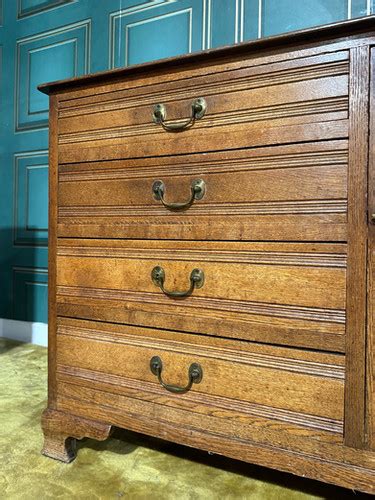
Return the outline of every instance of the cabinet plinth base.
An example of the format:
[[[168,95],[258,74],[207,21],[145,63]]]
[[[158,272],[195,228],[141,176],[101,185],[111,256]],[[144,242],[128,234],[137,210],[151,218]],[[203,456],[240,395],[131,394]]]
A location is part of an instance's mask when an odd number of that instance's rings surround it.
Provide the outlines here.
[[[63,462],[68,463],[74,460],[76,456],[76,440],[86,437],[102,441],[106,439],[110,434],[111,430],[111,425],[53,410],[47,408],[43,413],[42,420],[42,426],[44,434],[44,442],[42,454],[49,457]]]

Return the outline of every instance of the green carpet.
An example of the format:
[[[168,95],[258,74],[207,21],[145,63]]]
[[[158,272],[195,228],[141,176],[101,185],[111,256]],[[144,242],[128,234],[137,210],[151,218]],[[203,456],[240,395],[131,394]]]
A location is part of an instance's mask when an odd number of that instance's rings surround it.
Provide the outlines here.
[[[41,456],[42,438],[40,426],[40,415],[46,404],[46,377],[47,361],[45,348],[28,344],[21,344],[0,339],[0,498],[11,499],[116,499],[120,498],[139,499],[192,499],[196,500],[225,499],[252,499],[283,500],[326,498],[364,498],[368,496],[331,486],[231,460],[199,451],[120,430],[105,442],[98,442],[87,439],[79,443],[77,459],[69,465]]]

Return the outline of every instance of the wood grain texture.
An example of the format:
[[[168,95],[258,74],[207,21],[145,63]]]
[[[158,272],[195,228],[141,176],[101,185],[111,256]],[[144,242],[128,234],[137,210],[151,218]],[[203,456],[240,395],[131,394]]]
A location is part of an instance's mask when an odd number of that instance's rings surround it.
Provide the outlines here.
[[[211,95],[225,94],[229,91],[245,91],[253,89],[259,89],[273,85],[287,85],[296,82],[306,82],[311,80],[348,75],[349,61],[347,50],[301,58],[291,58],[289,53],[285,53],[277,60],[265,64],[261,58],[248,64],[243,59],[240,65],[231,63],[220,66],[202,68],[202,71],[185,72],[180,70],[177,74],[165,73],[163,84],[154,74],[145,75],[145,81],[140,86],[140,79],[123,80],[120,85],[111,83],[106,92],[95,91],[82,93],[82,97],[70,94],[61,97],[59,116],[64,119],[69,117],[73,118],[72,125],[66,120],[62,129],[64,133],[72,130],[93,129],[79,124],[75,117],[100,111],[107,112],[126,108],[125,104],[129,106],[153,105],[158,94],[162,94],[164,103],[172,103],[177,99],[192,99],[196,98],[197,93]],[[274,104],[282,102],[282,98],[273,95]],[[162,90],[168,81],[168,94]],[[262,99],[263,104],[270,105],[270,101]],[[252,105],[258,108],[261,103],[257,105],[253,98]],[[118,125],[123,125],[125,121],[120,121]],[[234,109],[232,104],[227,110]],[[206,79],[209,74],[211,79]],[[337,95],[336,91],[331,95]]]
[[[366,389],[366,428],[367,444],[370,449],[375,450],[375,225],[371,215],[375,213],[375,108],[375,51],[372,47],[370,55],[370,104],[369,108],[370,112],[369,157],[368,180],[368,260],[367,283],[367,303],[368,311],[367,316],[368,322],[367,326],[366,379],[367,384]]]
[[[44,444],[42,453],[48,457],[68,463],[75,459],[76,453],[76,439],[81,439],[88,437],[97,440],[104,440],[108,438],[111,430],[111,425],[89,419],[71,415],[71,413],[61,412],[47,408],[43,413],[42,418],[42,424],[44,435]]]
[[[347,469],[346,478],[351,476],[355,470],[361,471],[363,481],[371,488],[373,460],[372,454],[342,447],[339,422],[329,418],[286,410],[265,405],[243,402],[212,395],[195,389],[184,395],[172,395],[153,382],[146,358],[145,362],[135,363],[131,353],[138,349],[156,348],[165,360],[168,351],[174,360],[183,353],[188,353],[189,359],[195,359],[201,355],[222,359],[224,363],[233,357],[246,366],[252,365],[257,368],[256,375],[262,377],[262,370],[267,370],[279,360],[279,368],[286,373],[294,369],[308,377],[317,375],[343,381],[345,363],[343,356],[268,346],[210,338],[203,340],[196,336],[163,331],[59,318],[59,342],[64,342],[66,336],[81,340],[81,344],[91,351],[91,341],[99,342],[101,347],[97,355],[84,356],[81,350],[70,350],[62,359],[67,355],[75,366],[58,364],[59,409],[83,416],[91,415],[102,420],[108,419],[120,426],[134,429],[143,422],[153,422],[146,432],[169,439],[168,428],[190,429],[190,433],[203,432],[207,435],[231,439],[235,450],[238,439],[251,446],[294,453],[312,460],[320,460],[328,466],[330,461]],[[132,350],[127,357],[127,350],[122,350],[121,364],[124,368],[112,366],[109,371],[101,368],[113,355],[107,356],[107,347],[120,349],[122,342]],[[166,377],[173,377],[173,381],[179,380],[178,368],[165,364]],[[277,395],[277,390],[269,395],[283,401],[289,397],[289,393]],[[246,394],[246,388],[239,383],[235,390]],[[215,368],[213,374],[215,378],[222,373]],[[87,363],[91,364],[89,368],[80,368]],[[304,401],[311,395],[304,394]],[[357,466],[350,469],[350,464]],[[92,369],[97,362],[96,370]]]
[[[236,85],[237,75],[225,75],[230,79],[212,84],[209,80],[199,85],[199,81],[190,91],[184,86],[176,89],[168,85],[158,85],[159,91],[153,85],[150,97],[144,87],[141,96],[125,96],[121,99],[116,95],[114,101],[104,104],[99,101],[88,107],[68,108],[69,113],[62,111],[59,114],[61,126],[59,137],[59,144],[65,144],[112,137],[138,137],[142,135],[161,135],[165,132],[151,121],[153,105],[161,102],[165,104],[167,111],[167,120],[177,120],[189,117],[191,101],[202,95],[208,104],[205,117],[195,123],[194,128],[204,133],[204,129],[229,123],[247,123],[269,118],[284,118],[300,116],[302,121],[309,121],[308,115],[319,113],[338,113],[337,117],[347,118],[348,106],[348,67],[346,63],[343,76],[330,76],[326,74],[321,78],[291,83],[275,82],[266,74],[258,83],[258,88],[253,84],[247,89],[248,80],[246,74],[241,74],[241,85]],[[308,78],[308,69],[305,70]]]
[[[58,183],[58,149],[57,145],[58,137],[57,100],[57,96],[50,96],[49,119],[49,216],[48,239],[48,347],[48,406],[51,410],[55,409],[56,393],[56,368],[55,364],[56,348],[56,256],[57,234],[57,219],[58,203],[57,199]]]
[[[374,227],[368,229],[368,211],[375,211],[373,116],[370,128],[370,162],[368,183],[368,108],[373,106],[373,75],[369,107],[369,52],[374,43],[375,16],[362,20],[184,57],[44,86],[42,90],[55,95],[51,100],[50,321],[49,407],[47,411],[46,446],[50,456],[70,461],[74,437],[92,434],[103,440],[114,425],[355,489],[375,493],[374,416]],[[185,119],[193,98],[207,97],[208,113],[182,133],[168,133],[152,122],[152,106],[157,102],[166,103],[169,120]],[[207,187],[206,195],[183,212],[168,212],[151,194],[153,180],[163,179],[168,203],[186,200],[192,179],[203,178]],[[203,379],[184,394],[174,395],[161,386],[148,365],[154,354],[163,358],[163,380],[168,384],[186,385],[190,363],[199,362],[203,368]],[[158,264],[166,270],[165,288],[178,292],[188,288],[191,269],[202,268],[206,278],[203,286],[181,301],[167,297],[151,279],[151,269]]]
[[[202,382],[193,387],[192,391],[207,395],[208,402],[211,395],[268,406],[276,413],[278,408],[339,421],[343,418],[343,407],[344,369],[338,365],[321,365],[316,362],[298,360],[294,362],[292,350],[289,358],[280,356],[276,347],[270,355],[260,354],[246,354],[233,344],[231,351],[205,347],[203,354],[200,346],[196,348],[178,342],[178,336],[171,342],[144,337],[127,337],[125,333],[117,336],[100,331],[94,331],[91,337],[91,331],[65,327],[59,330],[64,337],[58,337],[58,365],[77,367],[143,381],[145,385],[158,381],[148,367],[152,356],[159,355],[165,365],[163,376],[167,383],[185,386],[189,365],[194,362],[201,364],[204,374]],[[117,359],[117,364],[111,363],[111,359]]]
[[[370,228],[370,234],[368,256],[368,280],[367,284],[368,288],[368,297],[367,301],[368,307],[367,344],[366,369],[366,435],[368,447],[373,450],[375,449],[375,353],[375,341],[374,337],[375,323],[375,302],[374,298],[375,278],[375,259],[374,228]]]
[[[140,136],[138,140],[125,140],[121,137],[108,137],[98,140],[80,142],[76,144],[59,144],[59,159],[61,163],[70,163],[88,161],[112,160],[124,157],[132,158],[147,157],[158,155],[189,154],[213,150],[234,149],[272,145],[287,144],[293,142],[302,142],[346,138],[348,134],[348,123],[347,119],[331,120],[320,122],[321,116],[315,115],[316,119],[307,123],[298,123],[298,119],[276,119],[269,121],[262,120],[256,123],[244,124],[224,125],[198,134],[193,127],[180,134],[171,135],[166,133],[152,139]]]
[[[310,454],[288,450],[278,446],[260,445],[249,439],[231,438],[220,433],[194,429],[184,424],[177,426],[168,419],[161,421],[152,415],[140,416],[129,409],[119,411],[107,409],[104,410],[101,406],[75,400],[74,412],[82,416],[86,415],[99,416],[110,415],[113,425],[178,443],[202,449],[212,453],[217,453],[229,457],[287,472],[349,488],[354,487],[358,490],[373,494],[375,490],[375,475],[373,465],[373,461],[366,467],[350,464],[341,456],[339,461],[322,458],[318,459]],[[61,398],[61,405],[69,407],[71,400]]]
[[[351,49],[350,88],[350,121],[348,187],[348,258],[347,281],[347,328],[346,343],[347,361],[345,407],[345,429],[344,436],[346,445],[361,448],[365,442],[365,393],[366,379],[365,375],[366,345],[366,294],[367,282],[366,277],[367,255],[367,179],[368,157],[368,104],[369,82],[369,47]]]
[[[58,267],[57,288],[58,314],[62,315],[153,326],[156,318],[158,327],[281,344],[300,345],[328,350],[343,351],[345,327],[345,288],[346,260],[345,245],[301,244],[210,242],[179,242],[135,240],[129,241],[60,239],[57,259]],[[165,288],[172,290],[182,290],[189,287],[190,272],[195,268],[202,269],[205,275],[204,286],[185,299],[170,299],[151,281],[151,271],[156,266],[162,266],[166,274]]]
[[[236,151],[143,159],[61,165],[59,169],[59,199],[58,232],[61,237],[105,237],[185,239],[297,240],[346,240],[347,180],[347,163],[348,153],[346,141],[323,142]],[[206,184],[206,192],[202,200],[195,201],[189,209],[178,213],[167,209],[153,196],[152,185],[157,178],[165,183],[167,202],[182,202],[189,198],[191,181],[202,178]]]
[[[272,420],[298,422],[302,426],[342,433],[344,374],[343,356],[329,354],[311,355],[307,352],[275,347],[263,349],[250,346],[245,350],[240,341],[211,342],[209,338],[198,344],[190,340],[191,336],[136,327],[108,325],[90,322],[74,321],[68,319],[59,321],[58,334],[58,371],[75,377],[79,373],[100,383],[117,377],[125,383],[139,381],[145,389],[155,387],[158,379],[151,373],[149,364],[152,356],[159,355],[163,361],[163,377],[167,382],[182,386],[186,384],[188,366],[193,362],[198,362],[203,368],[203,378],[201,383],[195,385],[182,399],[200,395],[208,406],[231,406],[234,411],[242,405],[245,411],[259,413],[262,409]],[[164,404],[168,406],[169,398],[172,402],[181,395],[172,395],[164,389],[159,389],[159,394],[164,396]],[[118,363],[112,364],[111,359],[116,359]]]
[[[262,69],[258,75],[254,67],[247,71],[243,68],[230,72],[225,64],[214,73],[202,77],[198,76],[171,82],[169,73],[160,76],[158,83],[151,86],[146,83],[140,88],[124,93],[114,91],[109,101],[107,92],[104,103],[100,99],[100,93],[94,100],[74,99],[68,108],[64,107],[60,112],[59,150],[61,163],[113,159],[120,157],[139,157],[189,153],[293,142],[316,139],[316,133],[322,139],[345,137],[348,117],[348,51],[330,56],[312,57],[309,67],[306,59],[290,62],[281,60],[279,65],[275,63],[268,73],[264,71],[264,63],[258,61]],[[190,115],[191,101],[202,95],[207,100],[207,111],[203,118],[194,122],[183,134],[167,132],[152,120],[153,105],[163,102],[167,107],[167,118],[176,121]],[[290,138],[290,134],[295,134],[294,140]]]

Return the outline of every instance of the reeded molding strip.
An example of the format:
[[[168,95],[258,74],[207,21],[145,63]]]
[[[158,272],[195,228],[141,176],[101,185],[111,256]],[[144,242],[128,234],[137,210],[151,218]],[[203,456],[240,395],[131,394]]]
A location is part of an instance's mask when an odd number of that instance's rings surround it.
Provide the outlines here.
[[[290,68],[259,75],[247,76],[233,79],[233,74],[231,79],[225,79],[211,83],[200,84],[191,87],[183,86],[175,90],[171,89],[149,93],[135,96],[130,98],[126,97],[118,97],[110,100],[87,104],[78,104],[74,102],[69,108],[63,108],[59,110],[59,118],[66,118],[74,116],[120,110],[143,106],[151,106],[160,100],[162,95],[162,99],[164,103],[168,103],[182,99],[192,99],[199,95],[218,95],[231,92],[247,91],[253,89],[314,79],[344,75],[348,74],[349,70],[349,64],[348,60],[318,64],[305,67]]]
[[[264,405],[241,401],[208,394],[201,394],[197,392],[190,392],[183,397],[188,404],[204,406],[215,407],[220,410],[226,410],[229,412],[240,413],[247,416],[276,420],[288,424],[301,426],[309,428],[322,430],[339,434],[343,434],[343,421],[332,419],[270,407]],[[94,382],[127,389],[134,393],[134,396],[143,399],[147,398],[146,393],[150,394],[149,399],[155,402],[154,396],[162,396],[163,400],[163,404],[165,404],[165,394],[158,384],[123,377],[106,373],[58,364],[57,367],[58,381],[75,385],[82,381]],[[114,389],[113,394],[118,394]]]
[[[233,313],[276,317],[312,321],[332,323],[345,324],[345,310],[327,309],[266,303],[234,300],[222,299],[205,298],[191,296],[184,303],[184,311],[188,314],[189,308],[199,308],[199,313],[202,317],[207,315],[210,320],[212,316],[208,310],[215,310],[220,312],[220,316],[223,320],[227,311],[229,320],[233,320]],[[162,307],[171,306],[171,302],[169,298],[159,293],[139,292],[129,292],[121,290],[117,290],[77,287],[60,286],[57,286],[57,302],[63,298],[75,298],[94,299],[107,301],[111,300],[127,302],[134,302],[144,304],[154,304]],[[164,312],[167,313],[169,309],[167,307]],[[178,314],[174,308],[174,314]]]
[[[187,342],[175,341],[142,336],[138,337],[124,333],[109,332],[104,330],[84,328],[59,324],[57,331],[58,335],[66,335],[74,337],[80,337],[97,341],[112,343],[116,343],[155,350],[155,346],[165,351],[187,354],[201,357],[218,359],[225,361],[248,365],[280,370],[333,379],[344,380],[345,376],[345,367],[343,366],[289,358],[278,356],[263,354],[252,353],[236,350],[232,348],[228,349],[205,345],[203,350],[201,345],[190,344]]]
[[[268,201],[244,203],[212,203],[206,204],[201,201],[193,205],[189,209],[189,215],[231,216],[236,215],[278,215],[301,214],[347,214],[347,199],[339,200],[313,200],[279,201]],[[64,222],[63,218],[77,218],[79,221],[70,220],[69,223],[81,223],[80,218],[89,217],[127,217],[131,218],[138,217],[160,217],[172,219],[172,221],[178,217],[174,212],[168,212],[162,205],[154,203],[156,205],[144,205],[114,206],[60,206],[58,210],[58,216],[59,222]],[[138,223],[140,224],[149,225],[151,220],[147,219]],[[186,214],[183,215],[184,219],[186,219]]]
[[[208,161],[203,158],[198,162],[185,164],[179,163],[168,165],[142,165],[113,168],[110,161],[105,168],[99,168],[94,164],[86,163],[84,171],[76,169],[76,165],[64,165],[64,170],[59,172],[59,182],[67,182],[106,180],[153,178],[157,176],[170,177],[177,176],[198,175],[255,171],[278,169],[289,169],[313,167],[320,167],[347,166],[348,158],[347,148],[340,151],[325,151],[289,154],[280,154],[257,157],[222,159]]]
[[[237,124],[271,120],[308,115],[343,112],[343,114],[340,118],[345,120],[348,116],[348,96],[342,97],[338,97],[318,99],[305,102],[284,103],[278,105],[241,110],[229,113],[220,113],[214,114],[210,113],[204,120],[197,121],[194,126],[195,130],[219,126],[225,126]],[[59,144],[65,144],[112,139],[124,138],[125,137],[160,134],[160,129],[151,122],[138,125],[131,125],[120,127],[103,128],[91,131],[77,132],[67,133],[59,135]]]
[[[96,257],[115,258],[121,258],[141,260],[168,260],[190,261],[255,264],[263,264],[295,266],[330,267],[341,268],[346,268],[346,254],[291,252],[273,252],[239,251],[213,250],[205,249],[204,252],[193,250],[170,248],[136,249],[124,248],[85,246],[58,246],[56,255],[63,256]]]

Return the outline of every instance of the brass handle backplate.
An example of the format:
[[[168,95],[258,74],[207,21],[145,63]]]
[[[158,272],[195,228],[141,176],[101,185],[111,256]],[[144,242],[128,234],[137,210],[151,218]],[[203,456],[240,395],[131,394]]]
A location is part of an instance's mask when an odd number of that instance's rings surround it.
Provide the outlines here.
[[[189,380],[186,386],[182,387],[174,385],[166,384],[162,379],[161,375],[163,366],[161,358],[158,356],[153,356],[150,361],[150,368],[152,373],[158,377],[159,382],[162,387],[171,392],[180,394],[188,392],[191,388],[194,383],[200,383],[203,377],[203,371],[201,366],[197,363],[192,363],[189,368],[188,373]]]
[[[176,132],[184,130],[192,125],[196,120],[201,119],[204,115],[207,108],[207,104],[204,98],[198,98],[192,102],[191,109],[191,117],[186,120],[182,122],[179,120],[175,122],[166,122],[167,113],[166,106],[161,103],[154,105],[153,112],[153,121],[158,124],[161,124],[164,129],[168,131]]]
[[[191,184],[191,195],[189,200],[185,202],[179,203],[167,203],[164,198],[165,190],[165,183],[161,180],[157,180],[153,183],[152,190],[155,199],[161,201],[164,206],[168,209],[173,210],[180,210],[188,208],[193,204],[194,200],[200,200],[204,197],[206,187],[205,182],[201,179],[194,179]]]
[[[203,287],[204,281],[204,272],[199,269],[192,269],[190,276],[190,286],[188,290],[184,291],[169,291],[164,288],[165,276],[165,271],[161,266],[157,266],[152,269],[151,276],[152,280],[162,291],[166,295],[173,298],[182,298],[190,296],[196,287],[198,289]]]

